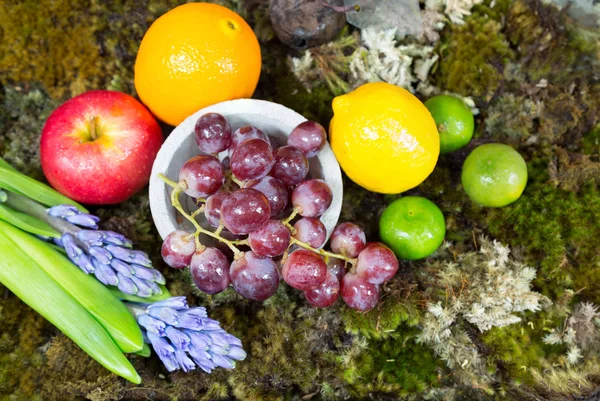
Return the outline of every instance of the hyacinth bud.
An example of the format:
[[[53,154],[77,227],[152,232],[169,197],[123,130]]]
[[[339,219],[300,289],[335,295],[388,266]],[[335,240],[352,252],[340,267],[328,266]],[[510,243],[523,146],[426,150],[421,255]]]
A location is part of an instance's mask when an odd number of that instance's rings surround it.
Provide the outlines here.
[[[240,340],[222,329],[217,321],[207,317],[206,309],[202,307],[189,308],[184,297],[173,297],[166,300],[157,302],[136,313],[138,322],[145,331],[144,336],[145,341],[151,345],[169,372],[180,369],[187,372],[198,367],[208,373],[217,367],[231,369],[235,367],[235,361],[245,359],[247,353],[242,349]]]
[[[87,274],[94,274],[99,281],[106,285],[115,286],[122,292],[146,298],[162,294],[159,284],[165,284],[165,278],[161,273],[152,267],[151,259],[144,252],[132,250],[132,242],[121,234],[110,231],[97,230],[98,217],[80,212],[76,207],[69,205],[60,205],[48,209],[47,213],[51,216],[64,219],[68,223],[87,228],[92,228],[92,230],[82,229],[71,225],[72,230],[67,230],[60,239],[54,239],[55,244],[65,249],[69,259]]]

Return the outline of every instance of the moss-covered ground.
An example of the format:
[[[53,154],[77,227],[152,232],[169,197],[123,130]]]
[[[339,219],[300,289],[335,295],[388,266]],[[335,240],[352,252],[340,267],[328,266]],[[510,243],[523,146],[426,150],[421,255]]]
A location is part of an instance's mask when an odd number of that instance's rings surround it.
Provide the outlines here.
[[[263,304],[248,302],[229,290],[212,298],[194,291],[187,275],[166,268],[159,257],[160,240],[150,218],[147,190],[118,206],[93,210],[103,218],[105,228],[121,231],[152,256],[156,266],[164,272],[173,295],[186,294],[191,304],[201,304],[230,331],[241,338],[250,356],[233,371],[219,370],[210,375],[199,372],[169,374],[156,358],[130,357],[143,379],[142,385],[134,386],[104,370],[37,314],[0,285],[0,401],[62,400],[312,400],[363,399],[567,400],[594,399],[600,386],[599,346],[589,347],[578,364],[565,363],[566,346],[545,344],[541,339],[554,328],[560,329],[576,303],[584,302],[600,303],[600,51],[598,32],[580,29],[565,13],[534,0],[498,0],[475,7],[464,25],[447,25],[435,51],[441,56],[431,79],[438,88],[472,97],[480,110],[475,138],[467,148],[441,157],[434,173],[410,194],[424,195],[439,205],[446,217],[448,237],[457,252],[473,250],[473,239],[483,233],[509,246],[521,261],[537,270],[534,290],[545,294],[554,304],[536,313],[524,314],[521,322],[481,333],[466,324],[465,329],[485,361],[486,386],[463,380],[427,346],[416,342],[427,301],[426,285],[414,273],[427,269],[428,261],[402,263],[399,275],[384,287],[380,305],[368,314],[351,311],[339,303],[328,310],[311,309],[299,293],[281,285],[278,294]],[[0,155],[22,171],[43,181],[38,154],[39,133],[48,114],[64,100],[90,89],[109,88],[133,94],[133,66],[139,41],[153,20],[180,2],[176,0],[111,1],[1,0],[0,5]],[[292,53],[273,38],[264,0],[221,0],[248,19],[261,41],[264,62],[262,76],[255,97],[279,102],[327,126],[331,113],[332,92],[324,83],[308,92],[289,70],[287,56]],[[502,209],[484,209],[470,202],[459,184],[462,161],[475,146],[489,142],[505,142],[517,148],[529,165],[529,184],[519,201]],[[377,218],[393,197],[368,193],[346,179],[342,220],[362,224],[371,240],[377,239]],[[600,345],[596,329],[587,341]]]

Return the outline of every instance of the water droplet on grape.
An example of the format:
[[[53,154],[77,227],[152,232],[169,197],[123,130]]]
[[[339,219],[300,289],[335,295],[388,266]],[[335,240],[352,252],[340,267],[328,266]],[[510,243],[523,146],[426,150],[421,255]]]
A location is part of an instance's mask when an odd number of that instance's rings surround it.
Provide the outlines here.
[[[334,230],[331,236],[330,245],[333,252],[352,258],[355,258],[365,246],[366,242],[366,236],[363,230],[357,225],[353,223],[346,222],[338,225]]]
[[[279,283],[279,274],[276,266],[272,259],[266,258],[260,258],[252,252],[246,252],[242,258],[234,261],[231,265],[230,274],[232,285],[239,294],[246,298],[258,301],[264,301],[274,294],[277,290]]]
[[[317,217],[323,214],[329,207],[332,201],[332,192],[331,190],[325,181],[318,179],[312,179],[302,183],[295,188],[292,194],[292,205],[300,210],[300,215],[307,217]]]
[[[210,154],[215,154],[226,150],[230,144],[232,135],[230,126],[227,120],[221,115],[217,113],[207,113],[200,117],[195,124],[195,139],[198,146],[201,151]]]
[[[379,286],[366,281],[355,274],[346,274],[341,283],[341,294],[344,301],[350,308],[361,311],[367,311],[373,309],[378,303],[380,295]]]
[[[185,182],[185,187],[184,192],[188,195],[195,198],[201,197],[205,197],[218,191],[223,184],[225,179],[222,165],[216,157],[207,155],[202,155],[191,158],[182,167],[179,174],[179,182]]]
[[[294,237],[300,241],[307,243],[314,248],[319,248],[323,246],[326,240],[327,232],[325,227],[319,219],[315,218],[306,217],[299,220],[294,224],[295,231]]]
[[[302,182],[308,174],[309,170],[309,165],[308,161],[302,152],[298,149],[291,146],[283,146],[275,151],[275,162],[270,175],[280,180],[285,184],[289,186],[293,186]]]
[[[234,192],[224,199],[221,205],[221,220],[227,229],[234,234],[247,234],[260,228],[268,221],[271,211],[269,203],[266,197],[260,192],[251,188],[244,188]]]
[[[173,268],[182,269],[189,265],[192,257],[196,250],[195,241],[193,235],[185,231],[177,230],[168,235],[163,242],[161,249],[161,255],[166,264]]]
[[[375,242],[367,244],[365,248],[359,253],[356,268],[357,275],[369,282],[373,284],[381,284],[393,278],[399,267],[399,263],[393,252],[381,243]]]
[[[288,144],[301,150],[307,158],[310,158],[316,156],[320,150],[324,147],[327,139],[327,134],[323,126],[313,121],[305,121],[292,130],[288,138]]]
[[[289,230],[282,222],[275,220],[269,220],[265,226],[258,230],[251,232],[248,237],[249,246],[255,254],[261,257],[275,257],[283,254],[288,247],[289,247],[291,235]]]
[[[283,266],[282,275],[286,283],[292,287],[302,291],[314,289],[320,285],[325,280],[327,273],[327,267],[322,257],[311,251],[303,249],[299,249],[291,253],[286,260]]]
[[[193,281],[200,290],[208,294],[214,294],[222,292],[228,287],[231,282],[229,272],[230,264],[227,258],[219,249],[208,247],[202,251],[198,251],[192,256],[190,264],[190,273]]]

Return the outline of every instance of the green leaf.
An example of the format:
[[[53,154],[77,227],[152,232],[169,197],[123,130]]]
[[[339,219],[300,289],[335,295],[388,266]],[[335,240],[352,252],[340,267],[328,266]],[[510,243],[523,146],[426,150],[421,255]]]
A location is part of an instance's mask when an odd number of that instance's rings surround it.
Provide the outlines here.
[[[151,356],[151,350],[147,343],[146,345],[145,342],[142,350],[139,351],[134,353],[136,355],[141,356],[147,358]]]
[[[3,159],[0,156],[0,168],[4,168],[9,169],[14,171],[18,171],[15,168]]]
[[[21,247],[12,240],[16,235],[34,238],[5,222],[0,221],[0,282],[24,302],[54,325],[77,344],[85,352],[110,371],[136,384],[141,383],[141,378],[104,328],[93,316],[62,287],[30,256],[30,249]]]
[[[0,219],[4,220],[12,225],[30,233],[49,237],[60,238],[60,233],[44,222],[34,217],[14,210],[4,205],[0,204]]]
[[[119,290],[115,287],[110,287],[109,290],[114,296],[122,300],[131,302],[146,303],[151,303],[166,299],[172,296],[168,290],[164,285],[159,285],[162,291],[161,295],[156,295],[151,297],[145,298],[134,295],[124,293]]]
[[[24,195],[40,203],[49,207],[64,204],[74,205],[80,210],[87,213],[87,211],[83,206],[59,193],[50,187],[32,178],[20,173],[9,166],[0,165],[0,188],[1,188]],[[7,163],[3,161],[4,165]]]
[[[106,330],[123,352],[135,352],[140,350],[143,345],[142,333],[135,319],[123,303],[92,275],[87,275],[62,254],[49,247],[46,243],[9,225],[5,232],[21,249],[25,250],[30,257],[39,264],[42,269],[60,285],[96,319]]]

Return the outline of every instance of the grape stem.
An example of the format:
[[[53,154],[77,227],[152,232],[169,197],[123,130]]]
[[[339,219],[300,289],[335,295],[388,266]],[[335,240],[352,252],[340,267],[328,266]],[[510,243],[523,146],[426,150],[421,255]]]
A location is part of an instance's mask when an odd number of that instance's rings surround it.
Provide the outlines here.
[[[343,255],[330,252],[323,249],[319,249],[312,247],[310,244],[300,241],[292,236],[290,243],[291,245],[295,244],[303,248],[314,252],[319,254],[324,257],[328,258],[329,257],[335,258],[343,260],[348,263],[349,263],[353,266],[356,264],[357,260],[356,258],[350,258]]]
[[[158,174],[160,179],[173,188],[171,195],[171,200],[172,206],[188,220],[189,220],[196,229],[196,233],[191,235],[195,237],[196,245],[199,250],[205,247],[199,243],[199,235],[202,233],[214,238],[228,246],[234,253],[234,260],[243,257],[243,253],[234,245],[248,245],[248,239],[231,241],[224,238],[220,235],[224,227],[221,223],[214,233],[205,229],[196,221],[194,217],[204,210],[205,206],[204,204],[191,215],[185,212],[179,200],[179,196],[183,190],[182,183],[177,183],[169,179],[162,174]],[[334,253],[322,249],[314,248],[309,244],[292,237],[289,245],[295,245],[314,252],[324,257],[326,261],[330,258],[337,258],[345,261],[345,268],[349,263],[353,270],[358,259]],[[299,209],[294,208],[291,214],[282,223],[288,227],[291,233],[295,233],[295,228],[289,223],[299,214]],[[241,182],[233,177],[229,177],[240,186]],[[289,248],[284,254],[283,261],[287,256]],[[200,199],[201,203],[205,202],[205,199]]]
[[[173,188],[177,187],[177,182],[171,180],[163,174],[159,172],[158,176],[162,181]]]
[[[198,247],[199,241],[198,237],[201,232],[206,235],[214,238],[227,245],[234,253],[234,259],[238,259],[242,257],[243,253],[230,241],[222,237],[218,234],[212,232],[201,227],[199,223],[195,219],[192,215],[188,214],[183,208],[179,200],[179,196],[182,192],[182,188],[180,184],[176,184],[171,194],[171,200],[172,206],[182,214],[186,219],[192,223],[196,230],[195,239]]]
[[[299,209],[295,208],[291,211],[293,212],[284,220],[282,222],[290,231],[293,236],[296,232],[296,230],[290,223],[297,215],[299,213]]]
[[[241,188],[245,187],[244,186],[244,182],[238,179],[232,174],[228,174],[227,177],[228,178],[236,184]]]

